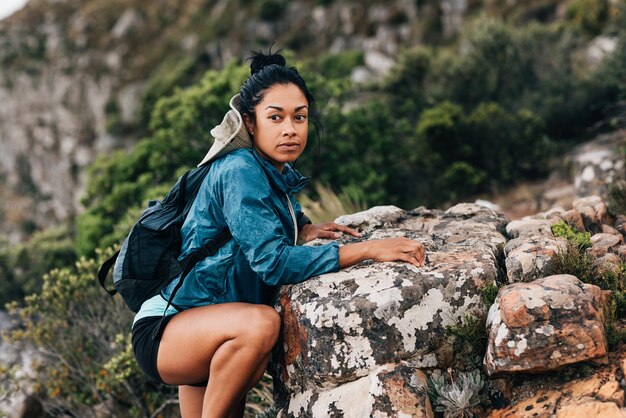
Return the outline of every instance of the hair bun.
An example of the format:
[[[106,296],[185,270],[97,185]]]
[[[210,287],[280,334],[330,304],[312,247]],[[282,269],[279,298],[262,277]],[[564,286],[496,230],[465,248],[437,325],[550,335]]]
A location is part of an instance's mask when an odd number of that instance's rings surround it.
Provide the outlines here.
[[[271,54],[271,45],[270,47],[270,51],[268,51],[268,55],[265,55],[262,51],[254,52],[252,56],[247,59],[251,60],[250,67],[251,71],[251,75],[253,75],[260,71],[265,67],[275,64],[281,66],[285,66],[286,62],[285,58],[277,52]]]

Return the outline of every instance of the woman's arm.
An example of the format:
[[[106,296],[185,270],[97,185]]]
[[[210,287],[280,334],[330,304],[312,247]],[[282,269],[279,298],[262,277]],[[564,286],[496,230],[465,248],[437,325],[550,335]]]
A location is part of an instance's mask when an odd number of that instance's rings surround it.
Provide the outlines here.
[[[425,254],[424,246],[420,242],[401,237],[388,239],[367,241],[345,245],[339,249],[339,264],[341,269],[350,266],[367,259],[373,259],[377,261],[406,261],[418,267],[424,266]],[[356,231],[348,227],[331,222],[322,224],[307,224],[301,229],[300,238],[305,241],[309,241],[318,238],[335,239],[340,237],[342,233],[347,233],[356,237],[362,236]]]
[[[355,264],[361,261],[369,259],[373,259],[377,261],[406,261],[418,267],[424,266],[425,256],[425,250],[423,244],[417,241],[402,237],[378,240],[366,241],[358,243],[347,244],[339,248],[339,264],[341,269]]]

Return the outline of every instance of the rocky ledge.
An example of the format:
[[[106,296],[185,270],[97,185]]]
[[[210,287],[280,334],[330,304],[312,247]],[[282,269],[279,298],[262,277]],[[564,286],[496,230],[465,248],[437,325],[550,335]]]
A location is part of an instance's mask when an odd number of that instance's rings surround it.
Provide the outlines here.
[[[275,386],[275,403],[281,417],[315,417],[338,416],[364,417],[435,416],[428,394],[428,377],[454,367],[462,360],[447,332],[450,328],[462,326],[473,317],[486,318],[487,348],[478,367],[490,379],[493,387],[513,374],[546,372],[584,361],[606,364],[608,359],[605,310],[611,294],[570,275],[557,274],[555,261],[559,252],[567,251],[566,239],[552,236],[551,225],[563,219],[578,230],[592,231],[593,255],[614,267],[625,261],[623,248],[624,218],[611,216],[601,198],[591,197],[575,201],[571,211],[560,208],[512,222],[499,212],[476,204],[459,204],[445,211],[420,208],[407,211],[391,206],[373,208],[367,211],[337,218],[336,222],[358,228],[366,240],[402,236],[418,240],[426,246],[426,265],[421,268],[398,262],[377,263],[369,261],[295,285],[281,287],[275,306],[283,318],[284,328],[272,362]],[[623,388],[618,385],[608,401],[623,415]],[[497,286],[499,290],[493,304],[485,294]],[[344,236],[339,243],[355,242],[356,238]],[[321,245],[324,241],[319,240],[308,245]]]

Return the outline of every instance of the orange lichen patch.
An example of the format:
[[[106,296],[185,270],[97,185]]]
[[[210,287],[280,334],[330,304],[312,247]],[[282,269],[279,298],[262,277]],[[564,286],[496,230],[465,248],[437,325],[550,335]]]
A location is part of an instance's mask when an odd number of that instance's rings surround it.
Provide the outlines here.
[[[287,294],[282,294],[280,297],[280,302],[283,312],[283,342],[285,350],[285,364],[290,365],[294,363],[301,351],[300,342],[300,331],[298,323],[298,319],[292,308],[291,301]]]
[[[435,415],[432,414],[432,409],[428,407],[424,408],[420,405],[420,400],[406,386],[407,384],[404,379],[398,377],[396,378],[389,378],[385,380],[384,385],[392,407],[397,412],[413,417],[425,417],[431,418]]]
[[[525,327],[534,321],[533,316],[529,314],[528,309],[526,308],[524,299],[521,297],[520,293],[512,291],[501,296],[499,304],[501,309],[501,314],[503,322],[509,327]]]

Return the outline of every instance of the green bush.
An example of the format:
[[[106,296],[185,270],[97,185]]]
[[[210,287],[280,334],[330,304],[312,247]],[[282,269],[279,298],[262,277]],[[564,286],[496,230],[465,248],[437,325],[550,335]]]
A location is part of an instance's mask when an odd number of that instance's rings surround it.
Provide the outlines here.
[[[132,315],[120,298],[110,298],[94,281],[100,262],[94,259],[82,259],[72,268],[55,269],[45,276],[41,292],[27,296],[23,308],[16,303],[8,305],[9,313],[20,318],[22,326],[10,334],[10,339],[28,341],[41,349],[47,357],[37,370],[37,375],[30,384],[34,384],[37,391],[45,393],[45,405],[72,411],[74,416],[85,416],[83,409],[109,400],[113,401],[111,416],[136,416],[148,417],[162,405],[176,398],[175,389],[153,384],[139,370],[129,348],[129,338]],[[112,249],[101,254],[101,258],[111,255]]]
[[[228,100],[239,88],[246,76],[246,68],[232,63],[221,72],[209,71],[198,84],[184,90],[179,90],[172,96],[159,100],[154,108],[150,124],[152,136],[139,142],[132,152],[126,153],[121,151],[99,158],[89,169],[86,193],[82,201],[86,209],[76,220],[76,247],[81,255],[92,256],[97,248],[103,248],[118,242],[123,236],[116,227],[131,207],[136,214],[138,207],[145,207],[148,199],[162,198],[184,171],[196,165],[211,146],[210,129],[219,124],[228,108]]]
[[[13,300],[20,300],[27,294],[40,291],[43,282],[42,279],[45,273],[55,268],[61,268],[74,263],[77,258],[74,242],[67,228],[62,227],[35,233],[27,242],[13,246],[0,246],[0,275],[2,279],[0,283],[0,301],[1,305]]]
[[[609,0],[576,0],[570,4],[566,12],[566,18],[577,26],[582,30],[592,36],[598,35],[603,29],[609,17]]]
[[[578,232],[572,227],[564,221],[561,220],[551,226],[551,230],[554,236],[559,237],[563,237],[567,239],[570,243],[575,245],[581,250],[591,247],[591,232]]]

